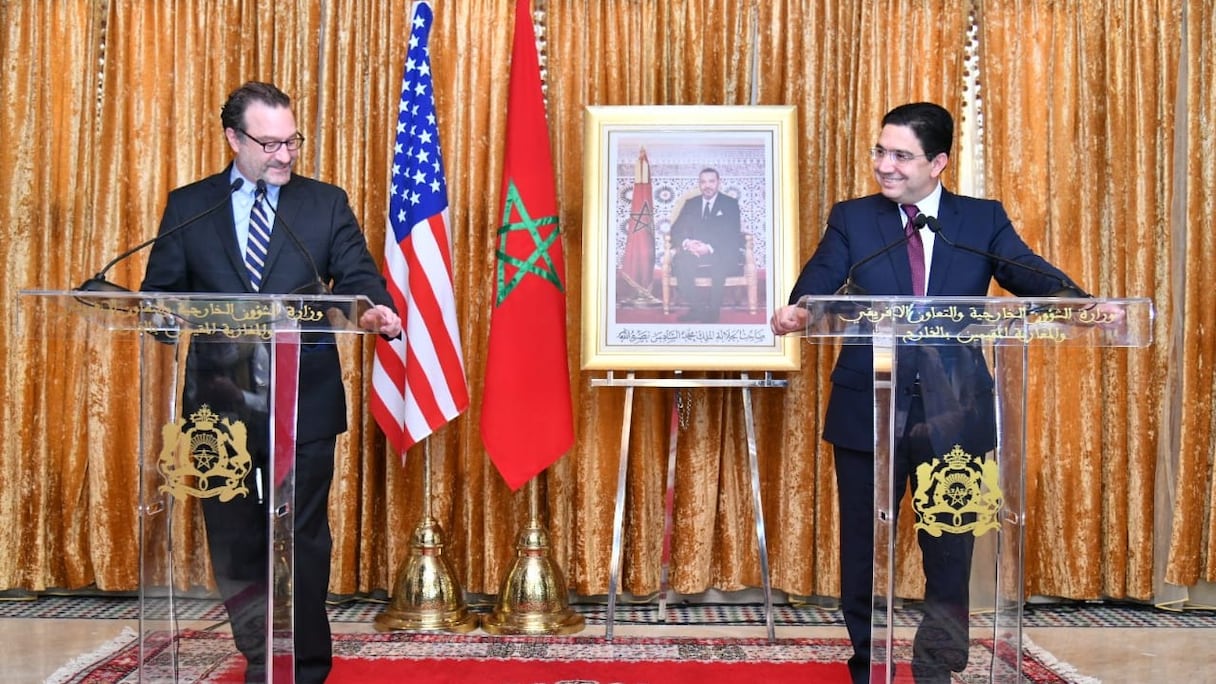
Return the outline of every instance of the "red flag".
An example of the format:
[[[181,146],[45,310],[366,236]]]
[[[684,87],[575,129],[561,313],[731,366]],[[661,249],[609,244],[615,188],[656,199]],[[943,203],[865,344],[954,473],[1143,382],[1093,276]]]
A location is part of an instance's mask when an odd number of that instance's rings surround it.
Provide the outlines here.
[[[403,457],[406,450],[467,409],[469,401],[454,303],[447,195],[436,122],[428,40],[433,14],[429,4],[415,2],[398,110],[383,269],[389,291],[404,324],[404,339],[376,341],[370,410],[394,451]]]
[[[489,457],[512,490],[518,489],[562,456],[573,445],[573,420],[567,351],[564,259],[557,213],[556,192],[535,37],[526,0],[517,0],[508,100],[501,221],[496,240],[496,288],[490,328],[481,423],[482,438]]]
[[[635,177],[630,216],[625,225],[626,237],[621,267],[621,275],[632,291],[629,296],[638,301],[651,303],[655,299],[650,289],[654,279],[655,258],[653,196],[648,159],[644,148],[641,148],[635,168]]]

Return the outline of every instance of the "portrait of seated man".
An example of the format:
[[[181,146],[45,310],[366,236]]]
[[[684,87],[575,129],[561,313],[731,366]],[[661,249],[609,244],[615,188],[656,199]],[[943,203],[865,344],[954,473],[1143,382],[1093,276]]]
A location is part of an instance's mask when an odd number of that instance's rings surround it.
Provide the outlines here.
[[[695,198],[685,202],[671,228],[671,245],[674,250],[671,260],[671,267],[681,299],[691,308],[679,317],[680,322],[715,323],[719,320],[726,278],[740,269],[740,250],[744,247],[739,204],[736,199],[719,191],[721,180],[717,169],[706,167],[698,175],[699,201]],[[708,288],[696,287],[697,277],[707,277],[711,280]]]

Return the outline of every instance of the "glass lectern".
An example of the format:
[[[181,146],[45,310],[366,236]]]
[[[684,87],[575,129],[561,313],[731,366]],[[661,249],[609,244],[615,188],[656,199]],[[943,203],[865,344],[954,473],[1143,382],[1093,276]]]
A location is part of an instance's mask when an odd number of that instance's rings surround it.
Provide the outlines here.
[[[300,358],[321,346],[336,344],[338,334],[360,334],[358,318],[371,304],[368,298],[330,295],[186,294],[126,292],[26,291],[20,294],[17,325],[24,335],[98,336],[119,362],[121,377],[106,378],[111,386],[126,384],[139,393],[139,522],[140,681],[176,681],[187,675],[187,658],[179,651],[180,637],[189,621],[213,618],[244,626],[241,650],[265,655],[265,682],[291,682],[294,678],[292,601],[293,589],[294,466]],[[193,599],[217,589],[226,607],[201,616]]]
[[[944,298],[921,297],[807,296],[798,303],[807,313],[806,339],[816,344],[871,345],[873,365],[874,471],[874,554],[871,682],[889,682],[905,676],[927,652],[935,652],[956,669],[985,673],[986,682],[1021,682],[1024,502],[1024,460],[1027,440],[1037,428],[1027,424],[1027,385],[1031,347],[1146,347],[1152,340],[1153,307],[1149,299],[1004,298],[1000,297]],[[919,542],[928,558],[923,585],[896,555],[896,533],[901,494],[907,494]],[[907,602],[919,610],[898,610],[909,593],[918,600]]]

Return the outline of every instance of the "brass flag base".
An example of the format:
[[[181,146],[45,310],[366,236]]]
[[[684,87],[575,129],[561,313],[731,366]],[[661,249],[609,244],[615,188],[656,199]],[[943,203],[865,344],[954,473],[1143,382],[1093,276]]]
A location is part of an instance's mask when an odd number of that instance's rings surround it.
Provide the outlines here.
[[[407,630],[464,633],[477,628],[477,616],[469,612],[465,604],[462,590],[442,553],[443,541],[441,528],[434,519],[427,517],[415,528],[411,542],[411,553],[404,563],[397,577],[390,605],[375,618],[374,625],[377,631]]]
[[[537,490],[535,479],[529,483],[532,515],[527,527],[520,533],[517,542],[517,558],[503,584],[494,610],[482,618],[482,629],[491,635],[563,635],[576,633],[584,629],[584,618],[569,608],[566,584],[560,569],[549,557],[550,548],[546,530],[539,523]]]

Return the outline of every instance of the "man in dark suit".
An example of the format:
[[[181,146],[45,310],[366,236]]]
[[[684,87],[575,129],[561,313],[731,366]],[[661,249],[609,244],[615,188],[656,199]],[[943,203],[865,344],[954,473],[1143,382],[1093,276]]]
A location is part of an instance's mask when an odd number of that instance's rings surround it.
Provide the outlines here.
[[[714,168],[705,168],[699,174],[698,183],[701,196],[685,202],[671,228],[671,244],[676,248],[672,260],[672,272],[677,279],[678,292],[692,308],[679,319],[684,322],[714,323],[719,320],[725,279],[742,268],[740,252],[744,244],[738,200],[719,192],[720,176]],[[694,281],[698,275],[710,276],[711,284],[706,293],[699,290]]]
[[[297,128],[289,97],[272,84],[249,82],[232,92],[220,112],[224,133],[235,158],[225,171],[170,192],[161,223],[162,233],[198,215],[206,215],[154,244],[141,290],[162,292],[289,293],[318,290],[318,281],[337,295],[365,295],[376,304],[359,318],[360,328],[395,338],[401,331],[401,323],[343,189],[292,173],[303,139]],[[332,540],[327,517],[328,494],[333,475],[336,437],[347,429],[345,396],[340,364],[332,334],[304,331],[301,336],[295,465],[293,594],[296,682],[323,682],[332,664],[332,645],[326,609]],[[250,493],[224,503],[211,497],[203,501],[212,565],[231,620],[235,641],[247,660],[246,681],[265,681],[266,663],[267,516],[257,488],[270,486],[270,475],[252,467],[245,483]],[[253,464],[267,462],[268,353],[264,344],[216,339],[213,335],[192,342],[189,353],[183,415],[205,404],[221,414],[247,422]],[[266,240],[259,257],[249,257],[254,241]]]
[[[870,152],[879,193],[838,203],[830,211],[826,231],[790,293],[790,305],[775,311],[770,323],[776,335],[804,331],[807,311],[794,305],[802,295],[832,295],[847,282],[869,295],[986,296],[991,280],[1017,296],[1049,296],[1069,287],[1068,296],[1085,296],[1062,272],[1034,253],[1020,238],[999,202],[955,195],[944,188],[939,180],[948,163],[953,136],[953,117],[937,104],[916,103],[899,106],[885,115],[877,144]],[[824,421],[823,439],[833,445],[840,516],[841,607],[855,653],[848,664],[855,683],[870,681],[871,625],[873,598],[874,462],[873,358],[869,345],[843,345],[831,377],[832,389]],[[912,390],[896,393],[897,436],[895,498],[901,500],[909,476],[917,486],[917,468],[959,443],[971,454],[984,454],[996,444],[992,379],[977,347],[955,344],[911,347],[899,356],[897,386]],[[933,535],[918,532],[926,577],[924,614],[913,645],[912,667],[916,682],[948,682],[952,671],[961,671],[967,665],[969,584],[972,534]],[[916,228],[911,219],[918,214],[937,218],[941,233]],[[923,263],[916,264],[902,241],[923,243]],[[993,260],[952,246],[961,245],[1001,257]]]

